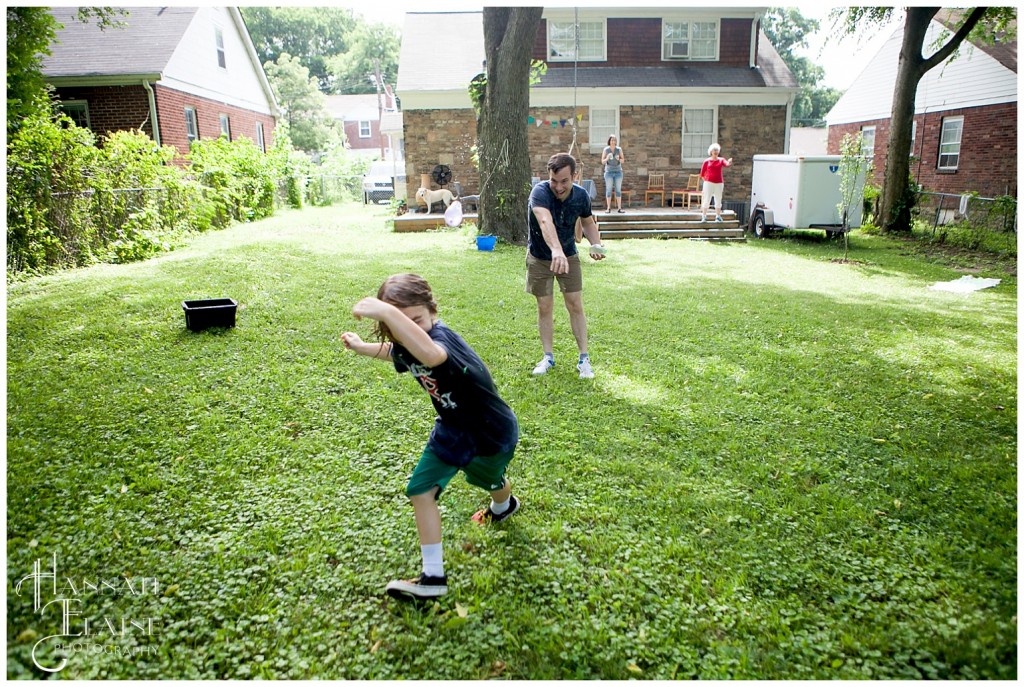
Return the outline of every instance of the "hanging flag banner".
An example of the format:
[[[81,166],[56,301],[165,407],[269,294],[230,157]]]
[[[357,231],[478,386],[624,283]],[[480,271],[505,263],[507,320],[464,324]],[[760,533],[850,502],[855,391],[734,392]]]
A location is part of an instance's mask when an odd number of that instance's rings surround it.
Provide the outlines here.
[[[565,127],[574,123],[572,118],[548,120],[532,116],[528,116],[527,120],[528,124],[535,124],[537,127],[550,125],[552,128]],[[581,123],[583,118],[583,114],[575,114],[575,120],[577,123]]]
[[[529,124],[533,124],[535,120],[536,119],[532,116],[529,116],[528,118],[528,122]]]

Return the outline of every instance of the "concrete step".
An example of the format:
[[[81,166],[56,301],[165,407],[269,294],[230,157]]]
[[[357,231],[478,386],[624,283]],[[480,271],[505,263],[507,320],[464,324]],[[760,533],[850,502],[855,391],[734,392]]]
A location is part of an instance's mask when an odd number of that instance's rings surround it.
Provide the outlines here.
[[[662,238],[682,238],[716,240],[734,240],[745,241],[745,234],[742,228],[736,227],[725,227],[713,228],[696,226],[684,228],[678,224],[676,227],[671,227],[651,229],[602,229],[601,234],[602,240],[607,239]]]

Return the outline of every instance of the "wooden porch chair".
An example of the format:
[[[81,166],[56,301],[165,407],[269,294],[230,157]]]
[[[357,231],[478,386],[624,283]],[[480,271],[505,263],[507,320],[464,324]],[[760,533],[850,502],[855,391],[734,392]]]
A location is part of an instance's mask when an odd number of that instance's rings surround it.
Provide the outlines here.
[[[676,197],[678,194],[681,198],[681,202],[686,208],[690,208],[693,200],[696,199],[699,205],[701,198],[701,192],[700,188],[701,182],[701,178],[699,174],[692,174],[688,176],[688,182],[685,189],[672,190],[672,205],[676,206]]]
[[[645,206],[649,203],[652,195],[658,195],[660,198],[660,205],[664,208],[664,196],[665,192],[664,183],[664,174],[655,174],[651,173],[648,178],[648,186],[645,192]]]

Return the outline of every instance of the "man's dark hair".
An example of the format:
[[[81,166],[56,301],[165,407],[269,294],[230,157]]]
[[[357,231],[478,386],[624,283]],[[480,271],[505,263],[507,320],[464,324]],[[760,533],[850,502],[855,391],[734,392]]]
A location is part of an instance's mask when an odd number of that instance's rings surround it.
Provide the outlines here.
[[[576,161],[574,157],[568,154],[563,153],[559,153],[552,156],[548,161],[547,168],[550,172],[556,173],[568,166],[572,175],[574,176],[576,172]]]

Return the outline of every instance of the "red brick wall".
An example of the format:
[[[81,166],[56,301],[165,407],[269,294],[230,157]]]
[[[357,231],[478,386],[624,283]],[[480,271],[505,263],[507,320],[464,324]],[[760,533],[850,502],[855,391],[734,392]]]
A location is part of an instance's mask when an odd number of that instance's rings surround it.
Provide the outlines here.
[[[662,20],[658,18],[609,18],[607,22],[607,62],[578,62],[579,68],[604,67],[663,66],[673,64],[686,65],[690,62],[663,62],[661,58],[661,34]],[[711,63],[716,65],[745,66],[749,65],[751,19],[722,19],[720,26],[719,49],[719,61]],[[547,61],[547,20],[541,20],[531,59]],[[577,66],[573,61],[548,63],[551,69]],[[696,64],[709,64],[704,61]]]
[[[344,129],[350,148],[355,149],[374,149],[379,151],[381,146],[381,140],[380,125],[378,121],[370,120],[370,132],[371,134],[369,138],[360,138],[360,131],[359,122],[355,121],[344,121]]]
[[[999,105],[951,110],[916,115],[917,131],[913,152],[917,160],[912,162],[911,172],[926,191],[957,194],[974,191],[985,197],[1017,194],[1017,106],[1015,102]],[[862,126],[876,126],[874,169],[873,183],[880,186],[883,179],[889,135],[889,119],[828,127],[828,153],[837,155],[843,135],[860,131]],[[964,116],[964,123],[958,169],[954,171],[941,171],[937,168],[939,142],[943,117]]]
[[[56,94],[61,101],[80,100],[87,101],[91,129],[99,138],[112,132],[142,128],[143,132],[153,138],[152,124],[150,116],[148,95],[142,86],[107,86],[105,87],[72,87],[57,89]]]
[[[230,136],[232,141],[244,136],[256,143],[256,125],[258,121],[263,123],[265,144],[268,150],[273,146],[273,136],[275,121],[273,117],[161,86],[158,84],[155,88],[162,145],[173,145],[181,153],[188,151],[188,142],[184,111],[186,106],[195,108],[198,124],[198,132],[200,139],[215,139],[221,135],[219,114],[228,114],[230,121]]]

